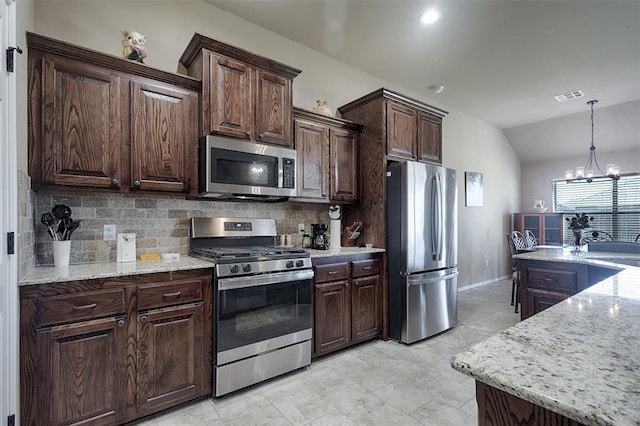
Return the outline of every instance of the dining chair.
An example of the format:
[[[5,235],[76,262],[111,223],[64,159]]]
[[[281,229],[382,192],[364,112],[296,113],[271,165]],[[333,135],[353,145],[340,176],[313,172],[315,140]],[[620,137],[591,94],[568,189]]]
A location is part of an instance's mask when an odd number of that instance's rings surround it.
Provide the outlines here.
[[[511,234],[513,242],[514,242],[516,249],[517,250],[525,250],[529,247],[527,247],[527,243],[525,237],[520,231],[514,230]]]
[[[527,229],[524,232],[524,236],[526,241],[527,247],[527,248],[534,249],[537,245],[537,240],[535,236],[531,230]]]
[[[511,257],[512,280],[512,284],[511,305],[515,307],[514,312],[518,314],[518,309],[520,300],[519,295],[520,273],[518,259],[513,257],[517,253],[517,249],[512,234],[506,233],[506,238],[509,246]]]
[[[635,242],[640,242],[640,234],[638,234],[635,239]]]

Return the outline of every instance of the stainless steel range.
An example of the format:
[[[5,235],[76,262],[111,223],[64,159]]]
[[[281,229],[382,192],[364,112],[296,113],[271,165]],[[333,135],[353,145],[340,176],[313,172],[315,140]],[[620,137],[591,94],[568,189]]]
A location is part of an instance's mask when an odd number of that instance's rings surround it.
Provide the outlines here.
[[[311,301],[313,272],[309,253],[303,249],[273,246],[276,229],[275,221],[271,219],[207,218],[191,218],[191,255],[214,262],[214,350],[215,396],[218,397],[242,388],[305,366],[311,363],[312,310]]]

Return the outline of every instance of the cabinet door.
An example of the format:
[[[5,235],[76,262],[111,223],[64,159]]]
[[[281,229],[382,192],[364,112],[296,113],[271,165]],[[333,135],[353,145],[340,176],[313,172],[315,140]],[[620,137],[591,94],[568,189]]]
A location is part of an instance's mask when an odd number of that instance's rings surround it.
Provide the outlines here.
[[[442,164],[442,159],[441,118],[419,111],[418,116],[417,156],[418,159],[432,163]]]
[[[316,284],[314,293],[315,301],[314,336],[315,353],[319,355],[330,352],[347,345],[350,340],[350,301],[348,281],[344,280],[320,284]]]
[[[344,130],[330,129],[330,192],[329,196],[332,201],[352,202],[358,200],[359,193],[358,188],[358,145],[359,139],[356,133]]]
[[[37,368],[39,380],[38,385],[42,389],[35,398],[40,398],[40,402],[36,404],[40,411],[41,424],[58,425],[75,423],[108,424],[118,424],[123,423],[126,405],[127,385],[125,319],[112,317],[37,330],[37,347],[40,363]]]
[[[542,218],[544,233],[543,231],[544,239],[543,237],[544,244],[551,245],[563,245],[563,227],[565,226],[565,222],[562,214],[542,214]]]
[[[328,131],[325,127],[319,125],[297,120],[295,123],[295,138],[297,157],[297,193],[298,197],[323,199],[327,199],[328,171],[329,142]]]
[[[387,155],[410,159],[416,159],[416,140],[417,136],[416,131],[416,110],[387,100],[386,109],[387,141]]]
[[[131,84],[131,133],[132,151],[131,155],[132,169],[131,183],[134,189],[177,192],[189,192],[191,170],[197,147],[197,94],[167,84],[142,82],[133,80]]]
[[[564,300],[571,296],[567,294],[536,289],[525,289],[526,293],[526,300],[527,306],[522,306],[521,320],[523,320],[544,310]]]
[[[40,150],[31,155],[40,155],[39,161],[42,175],[42,182],[48,184],[101,188],[118,188],[121,180],[120,149],[121,132],[120,77],[117,73],[111,72],[100,67],[62,58],[43,59],[43,90],[42,133],[39,143]]]
[[[537,213],[515,213],[513,216],[513,230],[516,230],[524,234],[525,229],[529,229],[533,233],[537,240],[539,245],[544,245],[544,235],[541,218],[541,215]]]
[[[293,147],[292,132],[292,82],[291,80],[263,70],[257,69],[256,72],[257,88],[256,99],[256,140],[262,142],[289,147]]]
[[[210,66],[211,74],[209,108],[210,132],[218,133],[241,138],[252,139],[254,132],[254,89],[252,81],[253,70],[245,63],[212,53]]]
[[[193,399],[201,395],[205,385],[204,368],[203,303],[196,303],[180,306],[160,309],[139,313],[137,329],[138,341],[137,359],[138,405],[139,414],[143,415]]]
[[[352,315],[351,319],[352,323],[352,339],[354,342],[371,338],[382,333],[382,302],[381,281],[379,275],[365,277],[352,280]]]

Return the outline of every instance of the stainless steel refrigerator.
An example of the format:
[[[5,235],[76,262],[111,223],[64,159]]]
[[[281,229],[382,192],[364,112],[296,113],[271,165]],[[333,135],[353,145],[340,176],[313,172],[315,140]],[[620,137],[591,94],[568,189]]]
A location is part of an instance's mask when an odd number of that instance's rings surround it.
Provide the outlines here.
[[[387,168],[387,214],[389,333],[392,339],[405,343],[412,343],[439,333],[457,325],[457,171],[436,165],[407,161],[390,163]]]

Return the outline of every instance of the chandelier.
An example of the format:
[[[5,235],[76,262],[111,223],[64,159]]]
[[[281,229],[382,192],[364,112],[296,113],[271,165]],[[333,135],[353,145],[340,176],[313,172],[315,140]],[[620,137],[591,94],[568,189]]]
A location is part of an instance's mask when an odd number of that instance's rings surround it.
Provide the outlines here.
[[[597,161],[595,152],[596,148],[594,142],[594,115],[593,110],[594,104],[598,102],[598,100],[592,100],[586,103],[591,106],[591,142],[589,156],[584,167],[577,167],[574,175],[573,170],[565,170],[565,179],[567,183],[576,181],[585,180],[590,183],[594,179],[609,178],[615,180],[619,180],[619,167],[614,164],[608,164],[606,168],[606,174],[602,171]],[[600,173],[597,175],[593,174],[596,172]]]

